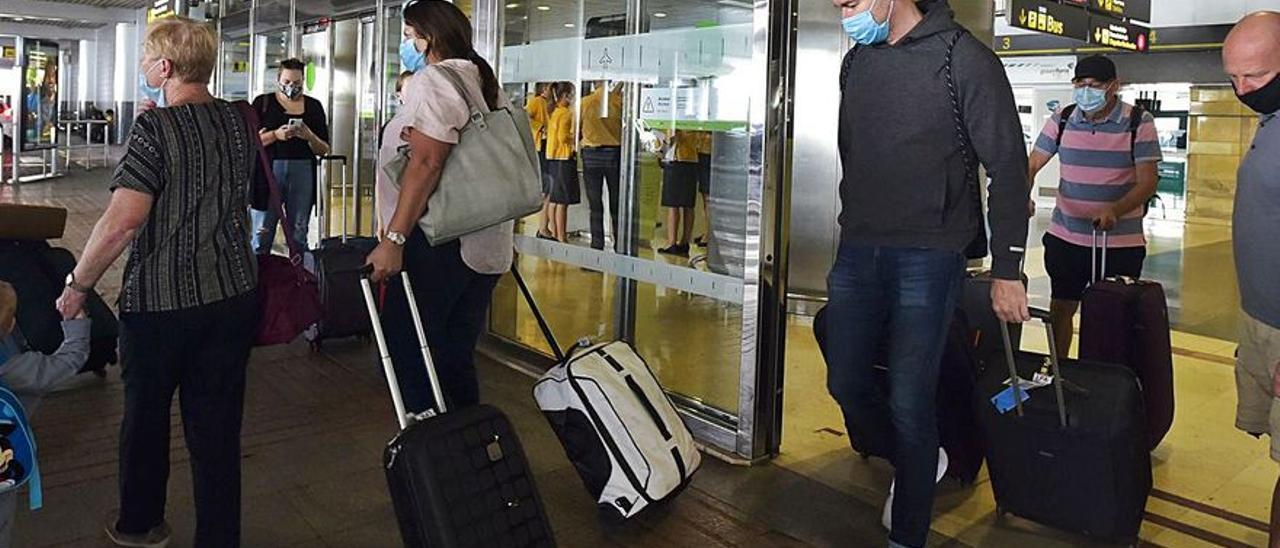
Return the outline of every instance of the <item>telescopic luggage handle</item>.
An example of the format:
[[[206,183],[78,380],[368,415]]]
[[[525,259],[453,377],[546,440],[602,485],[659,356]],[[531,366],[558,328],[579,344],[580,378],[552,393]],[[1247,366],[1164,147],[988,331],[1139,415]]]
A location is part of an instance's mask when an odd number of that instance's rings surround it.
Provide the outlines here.
[[[532,294],[519,271],[517,267],[513,264],[511,268],[511,272],[516,283],[520,291],[527,302],[541,331],[549,346],[557,362],[564,362],[566,357],[535,301]]]
[[[1096,283],[1106,277],[1107,263],[1107,258],[1109,250],[1109,230],[1100,230],[1095,224],[1093,229],[1091,251],[1091,284]],[[1098,267],[1099,243],[1099,232],[1101,232],[1101,271]]]
[[[1058,351],[1052,328],[1052,320],[1048,311],[1032,307],[1030,311],[1032,317],[1041,321],[1046,329],[1051,367],[1061,428],[1067,428],[1066,408],[1064,398],[1063,381],[1060,368]],[[1010,383],[1018,416],[1024,416],[1024,411],[1022,403],[1022,389],[1015,359],[1015,352],[1012,346],[1008,323],[999,321],[1010,375]]]
[[[370,265],[362,269],[361,284],[371,322],[393,403],[401,430],[407,428],[413,416],[407,411],[387,344],[369,276],[373,272]],[[420,345],[421,356],[424,362],[435,401],[435,414],[444,414],[447,409],[436,369],[432,360],[421,317],[414,295],[412,284],[407,272],[401,272],[399,276],[402,282],[406,298]]]

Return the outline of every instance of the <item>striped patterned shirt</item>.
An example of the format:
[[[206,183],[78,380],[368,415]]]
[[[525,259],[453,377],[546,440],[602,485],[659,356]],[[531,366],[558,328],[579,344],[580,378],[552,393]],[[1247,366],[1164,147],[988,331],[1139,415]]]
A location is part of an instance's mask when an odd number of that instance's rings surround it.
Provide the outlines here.
[[[123,277],[120,301],[121,312],[164,312],[199,307],[254,291],[257,282],[256,259],[250,247],[249,213],[254,149],[246,125],[235,105],[219,100],[209,103],[150,110],[139,117],[131,130],[125,154],[113,174],[112,191],[122,188],[151,195],[154,199],[149,218],[134,240]]]
[[[1162,154],[1153,117],[1145,111],[1135,139],[1129,130],[1133,107],[1122,102],[1105,120],[1095,123],[1087,120],[1080,109],[1075,109],[1067,123],[1059,149],[1058,140],[1061,112],[1054,115],[1046,123],[1035,145],[1036,150],[1051,157],[1058,154],[1061,164],[1061,177],[1056,205],[1048,232],[1068,242],[1083,246],[1092,245],[1092,219],[1133,189],[1137,182],[1135,164],[1141,162],[1160,162]],[[1113,247],[1141,247],[1146,245],[1143,222],[1144,210],[1139,208],[1121,217],[1110,234],[1109,245]]]

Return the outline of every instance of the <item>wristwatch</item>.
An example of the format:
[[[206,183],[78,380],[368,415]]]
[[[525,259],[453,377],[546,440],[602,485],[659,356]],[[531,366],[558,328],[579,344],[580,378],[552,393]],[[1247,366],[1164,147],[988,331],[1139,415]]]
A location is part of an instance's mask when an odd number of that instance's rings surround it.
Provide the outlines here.
[[[398,232],[394,231],[388,231],[386,234],[386,239],[390,241],[396,245],[403,247],[406,243],[407,239],[404,235]]]
[[[82,293],[89,293],[92,289],[92,287],[86,287],[77,283],[74,271],[67,275],[65,282],[65,286],[72,289],[77,292]]]

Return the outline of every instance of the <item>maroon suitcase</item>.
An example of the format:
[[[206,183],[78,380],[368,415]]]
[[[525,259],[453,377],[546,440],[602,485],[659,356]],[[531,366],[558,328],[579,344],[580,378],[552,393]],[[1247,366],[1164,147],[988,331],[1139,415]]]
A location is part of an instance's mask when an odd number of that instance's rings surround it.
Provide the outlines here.
[[[1156,448],[1171,428],[1175,409],[1171,341],[1166,299],[1162,286],[1155,282],[1114,277],[1094,281],[1085,291],[1082,302],[1079,355],[1081,360],[1127,365],[1136,372],[1143,392],[1148,426],[1147,430],[1150,450]],[[1106,233],[1103,234],[1102,271],[1094,267],[1095,277],[1106,269]],[[1095,234],[1095,255],[1098,241]]]

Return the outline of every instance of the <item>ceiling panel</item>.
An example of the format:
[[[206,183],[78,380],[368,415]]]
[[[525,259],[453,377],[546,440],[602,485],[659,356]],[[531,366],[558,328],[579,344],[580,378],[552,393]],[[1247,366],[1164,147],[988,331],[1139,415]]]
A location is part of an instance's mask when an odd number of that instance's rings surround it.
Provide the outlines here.
[[[152,0],[41,0],[52,3],[71,4],[103,8],[117,8],[140,9],[149,7],[153,4]]]
[[[5,15],[0,15],[0,23],[13,23],[18,24],[22,23],[36,25],[42,25],[66,29],[87,29],[92,30],[104,27],[107,23],[92,21],[86,21],[36,17],[17,17]]]

